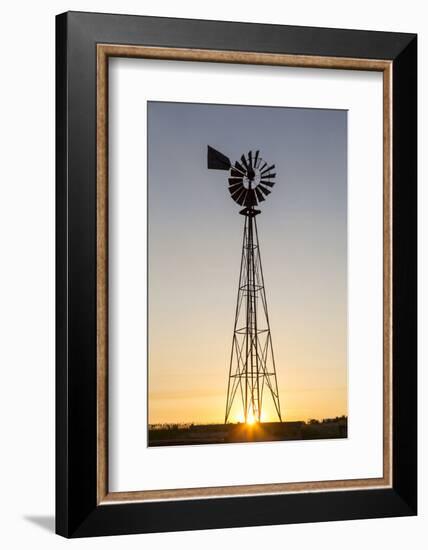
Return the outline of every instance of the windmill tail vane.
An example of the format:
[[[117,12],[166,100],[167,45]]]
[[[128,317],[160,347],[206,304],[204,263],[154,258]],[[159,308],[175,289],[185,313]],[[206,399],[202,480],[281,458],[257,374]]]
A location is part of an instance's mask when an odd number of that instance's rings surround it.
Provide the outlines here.
[[[235,408],[246,423],[260,422],[265,419],[263,413],[266,408],[266,397],[270,398],[271,408],[282,423],[278,385],[265,289],[256,218],[262,212],[255,208],[270,194],[275,184],[275,164],[271,165],[262,158],[259,150],[250,151],[232,164],[229,157],[208,145],[207,158],[208,169],[228,171],[228,190],[232,199],[243,208],[240,212],[244,217],[244,224],[239,281],[230,359],[225,414],[225,424],[233,419]]]

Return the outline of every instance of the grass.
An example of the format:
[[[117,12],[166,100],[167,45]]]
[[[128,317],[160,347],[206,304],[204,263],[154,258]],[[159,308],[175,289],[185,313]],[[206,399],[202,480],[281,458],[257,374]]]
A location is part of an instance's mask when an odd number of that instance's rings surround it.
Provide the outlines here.
[[[314,439],[334,439],[347,437],[347,416],[338,417],[320,420],[312,419],[308,421],[282,422],[266,422],[249,425],[244,423],[228,424],[202,424],[186,423],[180,424],[159,424],[149,425],[148,432],[148,446],[191,445],[267,441],[307,440]]]

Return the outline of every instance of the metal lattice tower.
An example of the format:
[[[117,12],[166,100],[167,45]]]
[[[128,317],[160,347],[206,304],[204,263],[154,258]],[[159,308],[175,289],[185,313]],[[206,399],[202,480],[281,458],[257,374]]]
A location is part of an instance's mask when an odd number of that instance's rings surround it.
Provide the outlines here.
[[[240,273],[230,363],[225,418],[225,424],[228,421],[235,399],[240,399],[245,423],[250,419],[260,423],[263,404],[263,396],[266,390],[270,393],[278,418],[282,422],[275,364],[264,283],[257,228],[256,216],[261,212],[253,207],[249,207],[242,212],[245,217]]]
[[[274,165],[270,166],[259,156],[259,150],[253,155],[251,151],[232,166],[228,158],[211,147],[208,147],[208,168],[222,170],[230,170],[229,191],[233,199],[244,208],[240,212],[244,217],[244,226],[240,273],[229,371],[225,418],[225,424],[229,421],[232,408],[237,402],[241,404],[244,422],[261,422],[264,396],[267,392],[272,399],[279,421],[282,421],[275,363],[265,290],[258,235],[256,217],[261,211],[255,208],[270,192],[275,183]]]

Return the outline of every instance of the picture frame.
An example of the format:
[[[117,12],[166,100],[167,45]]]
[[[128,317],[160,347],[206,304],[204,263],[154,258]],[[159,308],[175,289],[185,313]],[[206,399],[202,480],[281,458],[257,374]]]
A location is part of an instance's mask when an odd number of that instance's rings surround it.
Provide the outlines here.
[[[415,515],[417,511],[417,329],[416,188],[417,134],[417,36],[411,34],[103,14],[70,12],[56,16],[56,441],[56,533],[66,537],[78,537],[356,519]],[[153,491],[110,492],[108,485],[108,214],[108,62],[113,57],[141,58],[216,63],[333,69],[380,72],[383,77],[383,475],[380,479],[340,480],[284,484]]]

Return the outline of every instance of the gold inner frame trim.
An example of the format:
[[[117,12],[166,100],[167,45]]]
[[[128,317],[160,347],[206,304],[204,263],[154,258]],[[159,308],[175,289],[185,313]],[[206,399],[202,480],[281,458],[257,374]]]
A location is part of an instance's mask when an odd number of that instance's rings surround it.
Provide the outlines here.
[[[97,272],[97,503],[102,506],[111,503],[148,501],[174,499],[205,498],[319,491],[384,488],[392,486],[392,234],[392,75],[393,65],[392,61],[331,57],[177,48],[98,44],[97,49]],[[147,490],[123,492],[109,492],[108,483],[108,61],[109,57],[119,57],[264,65],[351,70],[376,71],[383,73],[383,476],[378,478],[265,484],[160,490]]]

